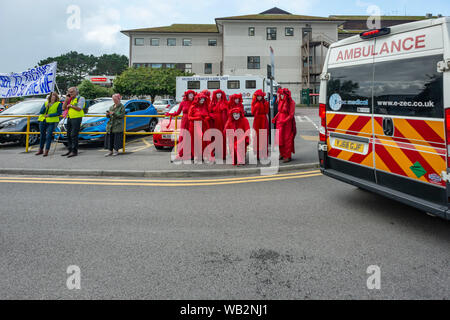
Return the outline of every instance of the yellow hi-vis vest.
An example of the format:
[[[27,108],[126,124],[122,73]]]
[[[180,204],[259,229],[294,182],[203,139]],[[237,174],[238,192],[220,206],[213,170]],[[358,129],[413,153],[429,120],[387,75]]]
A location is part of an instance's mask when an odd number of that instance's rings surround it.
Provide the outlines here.
[[[68,117],[72,119],[83,117],[84,117],[84,105],[81,111],[76,111],[75,109],[71,108],[69,108]],[[70,105],[77,106],[78,102],[78,96],[71,101]]]
[[[48,101],[46,101],[45,104],[45,109],[46,107],[45,113],[40,115],[38,119],[39,122],[47,121],[45,122],[49,123],[57,123],[60,121],[59,116],[57,116],[45,118],[45,115],[50,114],[55,114],[58,112],[58,108],[60,104],[60,102],[56,102],[49,107],[48,106]]]

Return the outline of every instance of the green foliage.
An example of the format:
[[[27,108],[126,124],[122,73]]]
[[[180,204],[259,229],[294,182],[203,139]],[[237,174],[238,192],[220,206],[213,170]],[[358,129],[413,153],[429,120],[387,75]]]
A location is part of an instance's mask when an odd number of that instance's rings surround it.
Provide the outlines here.
[[[82,82],[88,75],[98,74],[99,75],[117,75],[119,74],[128,67],[128,58],[117,54],[103,55],[100,57],[96,57],[92,55],[87,55],[74,51],[55,57],[50,57],[38,62],[39,66],[57,61],[57,73],[56,82],[62,94],[66,92],[69,87],[76,86]]]
[[[86,98],[87,99],[94,99],[100,97],[110,97],[112,96],[114,92],[112,88],[108,88],[100,86],[94,84],[88,80],[83,80],[83,81],[78,87],[80,95]]]
[[[95,70],[90,75],[105,75],[112,76],[119,75],[125,71],[128,67],[129,61],[127,57],[123,55],[113,54],[105,54],[97,58],[97,62]]]
[[[176,93],[176,77],[185,76],[191,76],[192,74],[176,69],[155,69],[140,67],[142,68],[129,68],[114,80],[114,91],[126,96],[144,96],[149,95],[152,97],[159,95],[167,95],[174,96]]]

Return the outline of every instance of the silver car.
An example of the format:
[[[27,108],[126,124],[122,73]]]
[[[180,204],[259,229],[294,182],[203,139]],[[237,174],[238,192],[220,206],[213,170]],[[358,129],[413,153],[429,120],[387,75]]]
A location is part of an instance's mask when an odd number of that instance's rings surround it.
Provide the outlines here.
[[[157,110],[158,113],[162,114],[168,112],[175,104],[175,100],[173,99],[159,99],[161,100],[156,100],[153,104],[153,105]]]

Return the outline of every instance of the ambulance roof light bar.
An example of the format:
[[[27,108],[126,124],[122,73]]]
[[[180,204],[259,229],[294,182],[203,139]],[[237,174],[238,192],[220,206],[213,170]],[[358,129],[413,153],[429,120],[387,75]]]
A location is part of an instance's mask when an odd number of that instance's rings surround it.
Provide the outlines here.
[[[369,30],[361,33],[360,36],[363,39],[370,39],[375,38],[381,36],[387,35],[391,33],[391,29],[386,27],[387,28],[375,29]]]

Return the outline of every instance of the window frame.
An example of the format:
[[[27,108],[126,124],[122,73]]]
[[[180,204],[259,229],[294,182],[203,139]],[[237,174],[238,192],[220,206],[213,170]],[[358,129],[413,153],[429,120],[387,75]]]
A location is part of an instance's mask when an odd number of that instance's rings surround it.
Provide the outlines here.
[[[208,80],[207,83],[207,89],[210,90],[216,90],[221,88],[221,82],[218,80]],[[210,83],[212,83],[217,84],[218,82],[218,87],[216,86],[212,87],[211,85],[210,87]]]
[[[183,38],[182,41],[182,46],[188,46],[186,47],[192,46],[192,38]],[[190,44],[185,44],[185,40],[186,41],[188,40]]]
[[[266,40],[270,41],[274,41],[277,40],[277,27],[266,27]],[[269,29],[275,30],[275,32],[273,33],[269,33]],[[273,39],[272,36],[274,33],[275,37]],[[269,35],[271,35],[271,37],[269,40]]]
[[[134,45],[137,46],[145,46],[145,38],[134,38]],[[137,44],[137,40],[142,40],[142,44]]]
[[[213,64],[211,63],[205,63],[204,66],[204,73],[207,74],[212,74]],[[210,65],[210,69],[208,69],[209,70],[211,71],[209,72],[207,72],[207,68],[208,65]]]
[[[160,46],[160,38],[151,38],[150,41],[150,46]],[[157,44],[153,44],[153,40],[157,40]]]
[[[208,46],[214,46],[212,47],[216,46],[218,45],[218,43],[217,39],[208,39]],[[213,41],[216,43],[213,45],[211,44],[211,41]]]
[[[228,80],[227,83],[227,89],[234,90],[239,90],[240,88],[240,80]],[[237,88],[232,88],[231,85],[232,84],[234,83],[237,83],[238,84]]]
[[[187,89],[190,90],[200,90],[201,84],[202,83],[198,80],[191,80],[187,81]],[[195,84],[193,83],[198,84],[198,86],[196,85],[197,86],[193,86],[190,84]]]
[[[256,89],[257,86],[256,81],[257,80],[246,80],[245,84],[245,88],[248,89]],[[249,87],[249,83],[253,83],[252,84],[254,83],[254,85],[250,86]]]
[[[294,27],[285,27],[285,36],[288,37],[293,37],[295,35],[295,31]],[[292,30],[292,34],[288,34],[288,30]]]
[[[257,70],[261,69],[261,57],[259,56],[247,56],[247,69],[252,70]],[[254,61],[250,61],[254,59],[257,58],[258,62]]]
[[[249,27],[248,30],[248,36],[255,36],[256,31],[255,27]]]
[[[177,40],[176,38],[167,38],[167,46],[174,46],[178,45],[176,43],[177,43],[176,39]],[[175,42],[174,43],[176,44],[170,45],[169,42],[171,40],[175,40]]]

